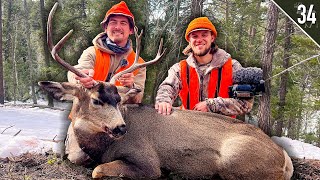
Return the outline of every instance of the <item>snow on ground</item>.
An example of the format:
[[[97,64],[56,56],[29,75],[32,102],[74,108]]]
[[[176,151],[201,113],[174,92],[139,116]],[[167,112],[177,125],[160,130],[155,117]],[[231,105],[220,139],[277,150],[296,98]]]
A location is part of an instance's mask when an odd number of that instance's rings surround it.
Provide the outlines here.
[[[287,152],[290,157],[302,158],[309,159],[316,159],[320,160],[320,148],[307,143],[303,143],[303,142],[297,140],[293,140],[289,138],[285,137],[272,137],[272,140],[277,144],[284,148]]]
[[[27,152],[34,152],[43,153],[51,149],[55,152],[61,153],[63,149],[63,142],[68,124],[71,122],[66,118],[69,112],[66,111],[47,109],[15,107],[11,106],[0,106],[0,157],[2,158],[14,155],[15,156]],[[289,156],[310,159],[320,159],[320,148],[314,146],[300,141],[294,140],[284,137],[272,137],[273,141],[280,145],[288,152]],[[67,107],[66,105],[62,105],[59,107]],[[53,142],[53,139],[60,142]],[[14,127],[7,128],[11,126]]]
[[[68,111],[66,111],[47,109],[31,108],[29,107],[25,108],[21,107],[3,106],[0,109],[0,157],[6,157],[14,155],[18,155],[27,152],[36,152],[43,153],[51,149],[56,152],[61,153],[64,136],[64,131],[70,122],[70,121],[65,118],[67,115]],[[18,134],[15,136],[13,135]],[[56,142],[52,141],[55,140]]]

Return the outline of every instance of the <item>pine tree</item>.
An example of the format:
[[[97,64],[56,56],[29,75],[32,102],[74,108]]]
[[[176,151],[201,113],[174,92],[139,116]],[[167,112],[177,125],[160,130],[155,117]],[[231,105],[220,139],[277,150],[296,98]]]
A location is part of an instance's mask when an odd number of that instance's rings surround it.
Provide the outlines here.
[[[268,17],[264,42],[264,47],[262,57],[262,62],[263,76],[266,80],[272,76],[272,63],[274,51],[274,45],[276,36],[277,28],[278,17],[279,11],[276,6],[273,2],[270,2],[268,11],[267,15]],[[265,86],[265,94],[260,98],[259,107],[259,115],[258,113],[259,119],[259,126],[266,134],[270,136],[271,134],[271,110],[270,103],[271,89],[271,85],[270,81],[266,81]]]

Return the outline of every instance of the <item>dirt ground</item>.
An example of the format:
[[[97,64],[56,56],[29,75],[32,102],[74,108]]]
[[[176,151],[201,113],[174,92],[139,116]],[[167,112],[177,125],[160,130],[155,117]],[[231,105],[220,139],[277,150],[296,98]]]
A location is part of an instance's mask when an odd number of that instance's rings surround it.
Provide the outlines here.
[[[315,160],[297,159],[293,158],[292,160],[294,168],[294,174],[292,178],[290,179],[309,180],[320,180],[320,160]]]
[[[0,179],[38,180],[47,179],[74,179],[81,180],[90,179],[92,171],[92,169],[88,169],[83,167],[74,165],[70,161],[64,160],[58,155],[51,153],[46,153],[45,155],[39,154],[33,154],[27,153],[20,156],[15,157],[11,158],[4,158],[0,159]]]
[[[48,152],[49,153],[43,154],[33,154],[27,153],[20,156],[8,158],[0,158],[0,179],[7,180],[34,180],[55,179],[53,180],[62,179],[66,179],[83,180],[92,179],[91,176],[93,169],[75,165],[71,163],[67,160],[63,160],[59,155]],[[320,161],[310,160],[297,159],[293,159],[292,158],[295,170],[294,175],[291,179],[311,180],[320,179]],[[175,176],[168,175],[170,176],[163,177],[160,179],[168,179],[177,180],[182,178]],[[106,179],[122,179],[120,178],[103,178]]]

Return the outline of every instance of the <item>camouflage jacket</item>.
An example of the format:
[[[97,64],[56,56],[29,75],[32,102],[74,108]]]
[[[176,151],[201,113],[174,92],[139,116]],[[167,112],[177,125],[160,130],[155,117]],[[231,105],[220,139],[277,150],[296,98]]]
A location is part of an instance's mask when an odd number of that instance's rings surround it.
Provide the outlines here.
[[[230,58],[230,54],[221,49],[217,49],[219,50],[214,54],[211,62],[205,65],[199,66],[196,61],[192,53],[191,52],[186,60],[189,66],[195,68],[199,76],[203,76],[203,85],[202,89],[204,90],[203,94],[202,101],[206,101],[208,109],[211,112],[218,113],[226,115],[239,115],[247,113],[252,109],[253,102],[253,98],[248,100],[229,98],[223,98],[219,97],[215,98],[207,98],[207,88],[210,76],[210,72],[214,69],[222,67],[226,61]],[[169,69],[168,73],[168,77],[163,81],[159,87],[156,98],[156,103],[161,102],[167,102],[172,104],[178,96],[182,86],[180,75],[180,64],[176,63]],[[241,65],[238,61],[233,59],[232,64],[233,72],[235,72],[243,67]]]

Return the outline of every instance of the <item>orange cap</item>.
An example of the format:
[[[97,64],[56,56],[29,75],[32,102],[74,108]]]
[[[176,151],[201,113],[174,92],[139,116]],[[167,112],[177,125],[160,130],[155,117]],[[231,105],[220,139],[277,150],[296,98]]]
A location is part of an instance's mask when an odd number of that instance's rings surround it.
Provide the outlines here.
[[[108,20],[108,19],[111,14],[118,15],[122,15],[128,17],[134,27],[135,22],[134,24],[134,17],[132,13],[130,11],[128,7],[124,1],[119,2],[121,3],[116,4],[110,8],[107,12],[103,21],[101,23],[103,27],[104,25]]]
[[[188,37],[191,32],[199,30],[209,30],[213,33],[216,38],[217,36],[217,32],[215,27],[210,20],[206,17],[198,17],[200,18],[196,18],[190,22],[187,28],[185,35],[185,39],[189,42],[189,37]]]

